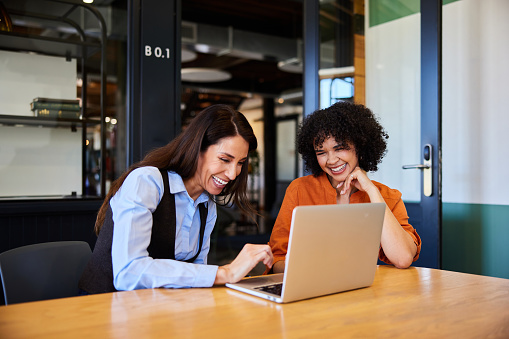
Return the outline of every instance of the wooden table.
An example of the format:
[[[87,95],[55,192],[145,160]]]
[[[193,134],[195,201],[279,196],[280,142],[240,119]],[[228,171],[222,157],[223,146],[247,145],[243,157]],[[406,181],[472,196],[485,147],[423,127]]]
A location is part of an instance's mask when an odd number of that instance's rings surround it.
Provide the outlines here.
[[[333,337],[386,338],[509,338],[509,279],[504,279],[422,268],[397,269],[390,266],[379,266],[374,283],[371,287],[283,305],[264,300],[222,287],[213,288],[176,290],[154,289],[96,295],[18,304],[0,307],[0,338],[234,338],[329,338]]]

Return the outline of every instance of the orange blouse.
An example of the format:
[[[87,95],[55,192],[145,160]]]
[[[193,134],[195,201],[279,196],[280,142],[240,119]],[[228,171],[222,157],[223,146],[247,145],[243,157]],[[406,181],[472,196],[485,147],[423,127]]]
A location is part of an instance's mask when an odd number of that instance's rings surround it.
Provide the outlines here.
[[[274,259],[274,263],[278,261],[284,260],[287,252],[289,235],[293,209],[297,206],[302,205],[315,205],[336,204],[336,191],[331,185],[325,173],[317,177],[310,175],[295,179],[288,187],[272,232],[269,243],[273,253]],[[405,231],[411,235],[417,247],[417,251],[413,261],[418,259],[421,248],[421,240],[415,229],[408,222],[409,218],[404,204],[401,198],[402,194],[398,190],[390,188],[376,181],[372,181],[380,191],[387,205]],[[358,191],[351,195],[350,199],[350,203],[370,203],[369,197],[366,192]],[[385,255],[381,247],[379,253],[379,259],[391,265],[390,261]]]

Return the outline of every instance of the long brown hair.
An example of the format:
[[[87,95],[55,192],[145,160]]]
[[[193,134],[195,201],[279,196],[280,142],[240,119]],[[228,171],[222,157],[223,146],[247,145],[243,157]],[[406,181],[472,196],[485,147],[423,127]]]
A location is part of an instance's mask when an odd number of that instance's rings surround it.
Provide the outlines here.
[[[132,165],[116,180],[112,184],[99,211],[95,226],[95,231],[98,235],[104,221],[111,197],[117,192],[130,172],[139,167],[151,166],[176,172],[185,180],[192,177],[197,169],[198,159],[201,152],[205,152],[209,146],[217,144],[222,138],[240,135],[249,143],[249,153],[257,148],[257,140],[251,126],[243,114],[226,105],[212,105],[200,112],[183,132],[168,144],[153,150],[146,155],[144,159]],[[247,197],[247,186],[249,158],[242,166],[240,175],[226,185],[222,192],[214,200],[221,205],[235,204],[240,210],[251,215],[256,214]]]

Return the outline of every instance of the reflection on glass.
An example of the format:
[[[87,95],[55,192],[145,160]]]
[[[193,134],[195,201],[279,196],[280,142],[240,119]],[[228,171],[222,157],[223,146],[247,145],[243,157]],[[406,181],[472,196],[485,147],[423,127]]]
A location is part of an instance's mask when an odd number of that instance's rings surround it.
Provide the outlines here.
[[[354,2],[350,0],[324,0],[320,2],[320,36],[321,48],[320,69],[353,66],[354,46],[353,34],[354,24]]]
[[[354,95],[353,77],[343,77],[345,78],[323,79],[320,82],[320,108],[324,109],[341,100],[352,100]]]
[[[295,146],[296,128],[297,120],[278,121],[277,128],[277,135],[282,137],[277,138],[277,164],[276,168],[277,178],[278,181],[292,181],[296,176],[296,151]]]

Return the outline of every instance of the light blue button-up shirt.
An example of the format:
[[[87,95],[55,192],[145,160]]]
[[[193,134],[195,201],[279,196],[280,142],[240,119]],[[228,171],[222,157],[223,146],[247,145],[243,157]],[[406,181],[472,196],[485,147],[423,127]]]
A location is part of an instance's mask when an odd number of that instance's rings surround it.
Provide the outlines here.
[[[112,258],[114,285],[117,290],[127,290],[164,287],[169,288],[202,287],[209,287],[213,285],[218,267],[213,265],[207,265],[207,257],[210,247],[210,237],[217,218],[216,204],[203,192],[195,202],[186,191],[182,178],[176,172],[168,172],[170,185],[170,191],[175,197],[176,215],[175,260],[165,259],[154,259],[149,257],[147,249],[150,243],[152,227],[152,215],[162,198],[164,190],[163,180],[160,171],[154,167],[141,167],[131,172],[127,177],[118,192],[112,197],[110,204],[113,214],[114,225],[112,247]],[[206,202],[208,212],[202,249],[194,263],[188,263],[176,260],[185,260],[193,257],[198,250],[199,244],[200,216],[198,206],[201,202]]]

